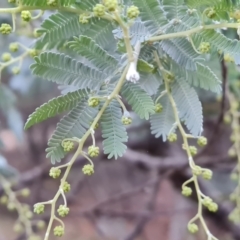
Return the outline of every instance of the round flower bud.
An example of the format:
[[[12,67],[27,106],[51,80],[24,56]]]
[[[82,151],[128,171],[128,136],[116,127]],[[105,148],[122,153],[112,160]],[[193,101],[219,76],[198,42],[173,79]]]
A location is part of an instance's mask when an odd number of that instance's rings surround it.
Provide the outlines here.
[[[206,16],[211,19],[215,17],[216,15],[216,11],[212,8],[208,8],[205,13],[206,13]]]
[[[229,215],[228,217],[230,221],[231,221],[236,224],[240,223],[240,212],[238,208],[235,208]]]
[[[187,197],[191,196],[192,192],[192,189],[190,187],[184,186],[182,188],[182,195],[186,196]]]
[[[224,116],[224,120],[223,118],[225,124],[227,124],[231,123],[231,116],[228,114]]]
[[[234,59],[230,54],[226,53],[228,54],[224,54],[224,61],[227,62],[233,63],[234,61]]]
[[[202,147],[206,145],[207,145],[207,138],[206,138],[202,136],[198,138],[197,144]]]
[[[202,42],[199,47],[199,52],[203,54],[205,53],[209,53],[210,51],[210,43],[208,42]]]
[[[8,201],[8,197],[4,195],[4,197],[3,195],[0,199],[0,203],[3,205],[6,205]]]
[[[37,56],[38,56],[39,52],[35,49],[30,49],[28,53],[29,53],[29,55],[33,58]]]
[[[108,11],[115,11],[118,5],[118,1],[116,0],[104,0],[104,4]]]
[[[193,174],[197,176],[201,175],[202,173],[202,168],[199,166],[195,166],[192,170]]]
[[[98,98],[90,98],[88,101],[88,105],[91,107],[95,107],[99,105],[100,102]]]
[[[27,211],[26,213],[26,217],[29,219],[31,219],[33,217],[33,213],[31,211]]]
[[[134,19],[138,17],[140,13],[139,9],[137,8],[139,7],[134,6],[130,6],[127,10],[127,17],[130,19]]]
[[[64,235],[64,230],[63,226],[56,226],[54,229],[54,235],[60,237]]]
[[[233,181],[238,181],[238,174],[237,173],[233,173],[230,175],[230,179]]]
[[[45,228],[46,224],[43,220],[39,220],[36,225],[36,226],[39,230],[43,230]]]
[[[23,21],[28,22],[32,19],[32,16],[30,11],[22,11],[21,13],[21,17]]]
[[[43,204],[38,204],[40,203],[34,205],[34,213],[39,214],[45,213],[44,212],[45,208],[45,205]]]
[[[93,12],[95,16],[100,17],[104,16],[105,14],[105,6],[101,4],[96,4],[93,9]]]
[[[88,151],[88,155],[91,157],[97,157],[99,154],[99,147],[95,146],[89,146]]]
[[[218,208],[218,205],[214,202],[213,202],[209,204],[208,209],[209,211],[213,212],[217,212]]]
[[[18,75],[20,72],[20,68],[18,67],[14,67],[12,68],[12,72],[14,75]]]
[[[34,29],[34,30],[33,34],[35,38],[37,38],[41,36],[42,36],[42,32],[39,31],[39,29]]]
[[[15,210],[15,204],[10,202],[7,206],[7,208],[10,212],[11,211]]]
[[[189,148],[191,156],[195,156],[197,153],[197,148],[194,146],[189,146]]]
[[[65,181],[62,188],[65,193],[69,192],[71,189],[71,185],[67,182]]]
[[[80,14],[79,18],[79,22],[83,24],[86,24],[90,21],[88,20],[89,16],[88,15],[83,13],[84,14]]]
[[[63,140],[62,145],[64,152],[69,152],[73,150],[74,148],[74,143],[71,141],[64,141]]]
[[[61,173],[61,169],[55,168],[57,167],[52,167],[50,170],[49,175],[53,178],[55,179],[59,177]]]
[[[210,197],[206,197],[202,200],[202,204],[206,207],[207,207],[211,206],[209,205],[213,203],[212,199]]]
[[[236,10],[231,14],[231,18],[232,17],[235,19],[239,20],[240,18],[240,10]]]
[[[165,74],[165,78],[169,83],[173,83],[175,79],[175,76],[171,73],[167,73]]]
[[[59,215],[59,216],[63,217],[67,216],[69,212],[69,208],[63,205],[60,205],[57,211]]]
[[[158,102],[155,106],[155,112],[157,113],[161,113],[163,109],[163,106],[159,103]]]
[[[58,5],[57,4],[58,0],[47,0],[47,5],[50,6],[54,7]]]
[[[237,156],[236,150],[234,148],[230,148],[232,149],[229,149],[228,154],[229,157],[233,158]]]
[[[177,140],[177,134],[175,133],[170,133],[168,136],[168,141],[171,142],[176,142]]]
[[[211,180],[212,178],[213,172],[212,171],[208,169],[204,169],[202,173],[202,177],[207,180]]]
[[[2,25],[1,23],[0,32],[1,33],[5,35],[10,34],[12,32],[12,28],[11,25],[3,23]]]
[[[232,202],[236,201],[237,199],[237,197],[235,193],[230,194],[230,197],[229,197]]]
[[[9,50],[12,52],[17,52],[19,49],[19,44],[17,43],[11,43],[9,46]]]
[[[27,188],[25,188],[21,190],[21,196],[26,197],[28,197],[30,194],[30,190]]]
[[[14,225],[13,231],[19,234],[23,233],[24,229],[22,225],[23,224],[17,223]]]
[[[3,53],[1,58],[2,58],[3,61],[6,62],[10,61],[12,57],[10,53]]]
[[[89,176],[93,174],[94,172],[94,167],[90,164],[86,164],[88,165],[84,165],[84,168],[83,166],[82,170],[85,175],[89,175]]]
[[[130,125],[132,122],[132,118],[124,116],[123,116],[121,120],[124,125]]]
[[[192,224],[188,224],[188,231],[193,234],[197,232],[198,232],[198,226],[194,223],[190,223]]]

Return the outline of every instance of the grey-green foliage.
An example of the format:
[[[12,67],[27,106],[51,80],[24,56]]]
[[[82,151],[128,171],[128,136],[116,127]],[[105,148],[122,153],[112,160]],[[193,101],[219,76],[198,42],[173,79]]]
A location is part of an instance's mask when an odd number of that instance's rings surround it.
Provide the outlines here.
[[[160,113],[154,113],[154,102],[163,89],[163,77],[157,66],[154,56],[155,50],[159,53],[161,61],[165,68],[173,73],[176,81],[170,86],[179,111],[179,115],[193,135],[199,135],[202,130],[202,107],[194,87],[199,87],[217,93],[221,92],[221,83],[214,71],[208,66],[207,55],[200,55],[196,50],[202,42],[210,42],[211,52],[221,51],[232,54],[234,58],[238,59],[240,48],[239,41],[226,37],[218,30],[202,30],[191,35],[191,39],[196,48],[191,44],[190,38],[185,37],[165,39],[152,44],[148,43],[149,38],[188,30],[201,26],[203,19],[208,24],[215,24],[212,19],[202,18],[202,12],[211,4],[218,13],[217,18],[227,19],[228,1],[233,8],[232,0],[224,0],[204,1],[200,0],[126,0],[121,1],[129,6],[133,4],[139,8],[140,14],[136,21],[131,23],[130,30],[131,45],[141,42],[141,51],[139,56],[138,69],[141,79],[136,83],[125,82],[120,92],[123,101],[127,101],[134,112],[144,119],[150,119],[152,133],[157,137],[161,137],[165,141],[169,133],[174,127],[175,120],[172,107],[166,94],[159,100],[164,110]],[[67,6],[66,11],[53,13],[50,17],[44,20],[39,31],[42,35],[36,40],[35,48],[45,49],[41,55],[35,58],[35,62],[31,67],[33,74],[63,86],[65,95],[54,99],[39,108],[30,117],[25,127],[27,127],[67,110],[71,111],[59,123],[56,130],[50,140],[47,151],[53,162],[59,161],[65,156],[61,144],[62,140],[67,137],[82,137],[92,122],[99,109],[88,107],[87,103],[89,96],[102,96],[101,101],[106,101],[116,85],[123,70],[127,63],[126,50],[124,45],[123,32],[116,22],[96,17],[91,17],[86,25],[79,22],[79,14],[75,14],[74,11],[82,12],[86,10],[90,12],[98,0],[82,1],[78,0],[74,1],[59,1],[62,6]],[[114,98],[101,117],[100,121],[102,129],[104,153],[111,157],[117,158],[123,155],[126,149],[127,135],[126,129],[121,120],[124,113],[118,101]],[[33,6],[43,6],[47,7],[46,3],[38,0],[23,0],[24,5]],[[196,8],[196,11],[189,11],[189,8]],[[71,8],[71,13],[67,12],[67,8]],[[100,107],[104,104],[101,102]]]

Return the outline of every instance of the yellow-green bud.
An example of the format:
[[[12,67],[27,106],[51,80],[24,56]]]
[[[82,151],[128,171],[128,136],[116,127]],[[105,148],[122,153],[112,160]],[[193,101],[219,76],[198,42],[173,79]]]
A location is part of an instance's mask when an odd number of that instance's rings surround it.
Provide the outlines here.
[[[17,52],[19,49],[19,44],[17,43],[11,43],[9,46],[9,50],[12,52]]]
[[[29,219],[31,219],[33,217],[33,213],[31,211],[27,211],[26,213],[26,217]]]
[[[2,58],[3,61],[6,62],[10,61],[12,57],[10,53],[3,53],[1,58]]]
[[[194,146],[189,146],[189,148],[191,156],[195,156],[197,153],[197,148]]]
[[[165,78],[169,83],[173,83],[175,79],[175,76],[171,73],[167,73],[165,74]]]
[[[104,0],[104,4],[108,11],[115,11],[118,5],[118,1],[116,0]]]
[[[23,229],[24,231],[22,224],[18,223],[17,222],[14,226],[13,231],[19,234],[23,233]]]
[[[195,223],[192,223],[188,224],[188,231],[193,234],[197,232],[198,232],[198,227]]]
[[[57,4],[58,0],[47,0],[47,5],[50,6],[54,7],[58,5]]]
[[[8,197],[4,195],[4,197],[3,195],[0,199],[0,203],[3,205],[6,205],[8,201]]]
[[[212,178],[213,172],[212,171],[208,169],[204,169],[202,173],[202,177],[207,180],[211,180]]]
[[[87,24],[89,21],[88,19],[89,17],[90,16],[84,13],[82,14],[80,14],[79,18],[79,22],[83,24]]]
[[[224,61],[227,62],[233,63],[234,61],[234,59],[230,54],[226,53],[228,54],[224,54]]]
[[[43,230],[45,228],[46,224],[43,220],[39,220],[36,225],[36,226],[39,230]]]
[[[39,214],[45,213],[44,212],[45,208],[45,205],[43,204],[38,204],[40,203],[34,205],[34,213]]]
[[[104,16],[105,14],[105,6],[101,4],[96,4],[93,9],[93,12],[95,16],[100,17]]]
[[[208,8],[205,13],[206,13],[206,16],[211,19],[215,17],[216,15],[216,11],[212,8]]]
[[[232,149],[229,149],[228,154],[229,157],[233,158],[237,156],[236,150],[234,148],[230,148]]]
[[[90,98],[88,101],[88,105],[91,107],[95,107],[99,105],[100,102],[98,98]]]
[[[67,216],[69,212],[69,208],[63,205],[60,205],[57,211],[59,215],[59,216],[63,217]]]
[[[67,182],[65,181],[63,185],[63,191],[66,193],[70,191],[71,189],[71,185]]]
[[[206,138],[202,136],[198,138],[197,143],[198,145],[202,147],[206,145],[207,145],[207,138]]]
[[[21,196],[26,197],[28,197],[30,194],[30,189],[26,188],[25,188],[21,190]]]
[[[54,235],[60,237],[64,235],[64,230],[63,226],[56,226],[54,229]]]
[[[61,169],[54,167],[53,166],[50,170],[49,175],[53,178],[55,179],[59,177],[61,173]]]
[[[182,195],[186,196],[187,197],[191,196],[192,192],[192,189],[190,187],[184,186],[182,188]]]
[[[158,102],[155,106],[155,112],[157,113],[161,113],[163,109],[163,106],[159,103]]]
[[[130,6],[127,10],[127,17],[130,19],[134,19],[138,17],[140,13],[139,9],[137,8],[139,7],[134,6]]]
[[[99,154],[99,147],[95,146],[89,146],[88,151],[89,156],[92,157],[97,157]]]
[[[14,75],[18,75],[20,72],[20,68],[18,67],[14,67],[12,68],[12,72]]]
[[[11,211],[15,210],[15,204],[10,202],[7,206],[7,208],[10,212]]]
[[[74,143],[71,141],[64,141],[63,140],[62,145],[64,152],[69,152],[73,150],[74,148]]]
[[[35,49],[30,49],[28,52],[31,57],[34,58],[34,57],[38,56],[39,52]]]
[[[214,202],[213,202],[209,204],[208,209],[208,210],[212,212],[216,212],[218,209],[218,205]]]
[[[94,167],[90,164],[86,164],[88,165],[84,165],[84,168],[83,166],[82,170],[85,175],[89,175],[89,176],[93,174],[94,172]]]
[[[227,124],[231,123],[231,116],[228,114],[224,116],[224,120],[223,118],[225,124]]]
[[[0,32],[1,33],[5,35],[7,35],[11,33],[12,32],[12,28],[11,25],[3,23],[2,25],[1,23]]]
[[[124,125],[130,125],[132,122],[132,118],[124,116],[123,116],[121,120]]]
[[[230,175],[230,179],[233,181],[238,181],[238,177],[239,177],[237,173],[233,172],[235,173],[233,173]]]
[[[199,47],[199,49],[200,53],[204,54],[205,53],[209,53],[210,51],[210,43],[208,42],[202,42]]]
[[[21,13],[21,17],[23,21],[28,22],[32,19],[32,16],[30,11],[22,11]]]
[[[202,173],[202,168],[199,166],[194,166],[194,168],[192,170],[193,174],[197,176],[201,175]]]
[[[170,133],[168,136],[168,141],[171,142],[176,142],[177,140],[177,134],[175,133]]]
[[[206,207],[209,207],[213,202],[213,201],[210,197],[206,197],[202,200],[202,204]]]

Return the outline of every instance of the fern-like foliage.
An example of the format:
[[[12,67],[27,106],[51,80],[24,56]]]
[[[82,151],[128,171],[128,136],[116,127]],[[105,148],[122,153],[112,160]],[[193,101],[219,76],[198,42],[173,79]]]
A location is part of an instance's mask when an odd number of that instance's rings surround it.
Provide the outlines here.
[[[49,49],[54,48],[64,42],[70,39],[74,36],[83,35],[90,37],[98,43],[102,47],[108,50],[112,50],[116,48],[116,44],[112,33],[114,26],[112,22],[103,19],[99,20],[98,18],[93,18],[89,20],[89,24],[81,24],[79,21],[79,16],[75,14],[71,13],[57,13],[52,15],[42,23],[41,28],[39,31],[43,36],[36,42],[36,47],[40,49],[46,47]]]
[[[134,5],[138,6],[138,7],[140,11],[140,15],[141,19],[144,23],[148,30],[151,34],[154,34],[163,28],[163,26],[167,24],[167,20],[165,16],[165,14],[158,1],[159,0],[133,0]]]
[[[51,99],[49,102],[44,104],[35,110],[29,117],[25,125],[25,129],[27,129],[34,125],[63,112],[70,110],[75,107],[79,104],[81,100],[85,100],[88,96],[89,93],[85,90],[79,90],[77,91],[68,93],[68,94]]]
[[[171,58],[177,63],[182,66],[189,70],[195,70],[197,69],[196,62],[201,60],[201,58],[192,47],[192,45],[185,39],[184,39],[178,38],[180,39],[167,40],[161,41],[160,45],[164,52],[166,52],[169,56]]]
[[[176,102],[179,113],[180,118],[185,122],[185,124],[191,133],[192,135],[197,136],[201,134],[202,132],[203,122],[202,107],[197,95],[197,94],[194,89],[190,87],[188,83],[184,79],[180,79],[174,83],[172,87],[172,94],[175,101]]]
[[[161,113],[158,113],[151,115],[150,119],[151,129],[151,133],[157,137],[162,137],[163,141],[167,141],[167,137],[174,125],[175,121],[175,120],[171,103],[170,102],[168,96],[164,95],[159,101],[163,107],[163,109]]]
[[[48,52],[44,52],[39,57],[35,58],[36,63],[31,66],[32,71],[34,75],[39,76],[50,81],[56,82],[57,84],[71,85],[75,86],[79,88],[84,88],[99,89],[101,85],[107,77],[107,75],[97,70],[84,65],[80,62],[78,62],[70,57],[63,54],[59,54]]]
[[[71,138],[75,137],[80,138],[84,135],[89,128],[92,122],[98,111],[96,108],[89,107],[88,104],[87,100],[83,101],[85,102],[82,101],[74,108],[70,111],[68,115],[64,116],[61,120],[57,125],[57,127],[50,139],[48,143],[48,147],[49,146],[46,150],[47,154],[47,157],[50,157],[53,164],[56,162],[60,162],[61,159],[65,156],[65,152],[63,151],[62,144],[61,146],[62,142],[65,138]]]
[[[102,70],[105,72],[109,73],[113,72],[118,64],[118,60],[114,58],[114,57],[110,55],[103,49],[94,41],[90,38],[85,36],[81,36],[80,38],[74,38],[74,41],[69,42],[69,46],[73,51],[77,53],[83,57],[87,58],[94,66],[100,70]]]
[[[163,8],[167,13],[167,15],[166,15],[169,20],[174,20],[172,19],[178,20],[182,19],[183,16],[186,15],[187,10],[187,6],[184,4],[184,0],[163,0]]]
[[[154,104],[152,98],[142,89],[136,84],[130,82],[128,83],[127,83],[123,86],[122,93],[123,96],[131,106],[134,111],[141,119],[145,119],[148,120],[150,115],[154,113]]]
[[[114,157],[116,160],[118,157],[122,157],[127,148],[124,142],[127,142],[128,138],[127,134],[126,129],[122,123],[121,121],[122,115],[122,111],[121,107],[118,102],[115,100],[114,101],[110,103],[108,107],[103,114],[101,118],[102,138],[103,136],[104,141],[103,142],[103,149],[105,154],[107,154],[109,159]]]
[[[43,0],[22,0],[21,2],[23,6],[32,6],[45,7],[49,6],[47,4],[47,1]],[[75,2],[75,0],[59,0],[58,2],[58,6],[70,6],[74,4]]]

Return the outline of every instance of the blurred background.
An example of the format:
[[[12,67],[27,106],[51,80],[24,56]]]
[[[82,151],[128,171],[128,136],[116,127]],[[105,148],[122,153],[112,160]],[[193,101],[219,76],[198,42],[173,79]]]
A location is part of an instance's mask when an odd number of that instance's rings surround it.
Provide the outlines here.
[[[197,202],[195,196],[187,199],[181,195],[181,184],[190,177],[187,159],[182,148],[182,142],[180,135],[176,143],[164,143],[150,134],[149,124],[136,118],[128,129],[129,136],[128,149],[124,157],[116,161],[107,159],[102,153],[95,161],[95,174],[89,177],[82,174],[81,168],[86,163],[84,159],[79,158],[76,162],[68,180],[71,184],[72,190],[67,196],[70,209],[70,213],[64,220],[66,227],[66,234],[60,239],[83,240],[156,240],[160,239],[175,240],[207,239],[202,229],[195,235],[188,234],[186,227],[188,222],[197,212]],[[51,98],[59,95],[60,91],[56,85],[32,76],[29,67],[33,61],[31,58],[25,58],[22,64],[20,75],[12,75],[11,70],[14,65],[3,71],[0,89],[0,173],[7,178],[13,179],[13,191],[29,188],[31,192],[28,198],[19,198],[20,203],[28,203],[31,208],[35,203],[52,199],[56,192],[59,185],[59,180],[53,180],[48,175],[51,164],[45,153],[48,139],[61,116],[53,118],[24,131],[23,126],[29,115],[39,106]],[[223,114],[228,105],[225,93],[219,102],[218,96],[204,91],[199,91],[199,95],[202,101],[204,112],[204,134],[210,142],[205,148],[201,149],[195,159],[200,166],[210,168],[214,173],[212,181],[199,180],[203,192],[219,204],[219,212],[212,214],[204,212],[209,227],[214,235],[222,240],[240,239],[240,225],[234,225],[227,218],[234,206],[229,200],[229,196],[236,186],[229,176],[236,163],[236,159],[229,158],[227,153],[231,145],[229,138],[231,131],[230,126],[223,124]],[[9,211],[3,203],[0,207],[0,240],[26,240],[25,235],[14,232],[14,226],[18,217],[15,211]],[[0,54],[8,51],[9,43],[17,41],[29,47],[34,43],[31,37],[34,29],[41,23],[36,21],[26,26],[20,21],[17,33],[6,37],[0,36]],[[236,67],[228,66],[215,57],[211,62],[211,67],[223,81],[223,89],[228,88],[228,82],[239,81],[239,72]],[[32,222],[42,220],[48,222],[50,214],[50,209],[46,208],[44,215],[33,217]],[[0,23],[11,23],[11,16],[1,14]],[[101,132],[97,130],[96,137],[97,145],[101,147]],[[46,229],[40,230],[34,228],[38,234],[43,236]],[[4,196],[4,191],[0,185],[0,196]],[[5,1],[1,1],[0,7],[4,7]],[[69,161],[70,154],[65,162]],[[55,239],[52,235],[51,240]]]

